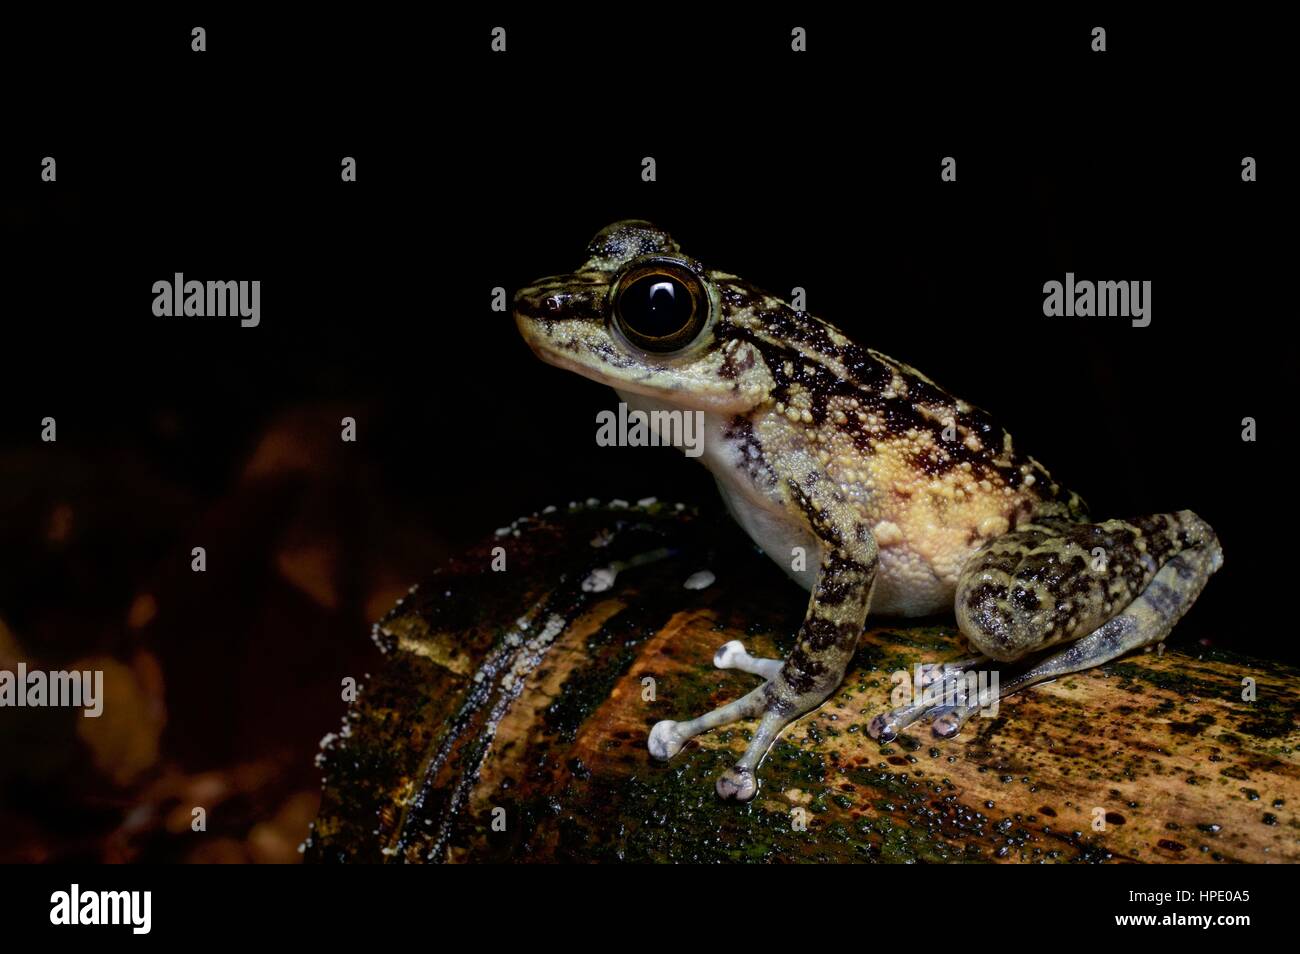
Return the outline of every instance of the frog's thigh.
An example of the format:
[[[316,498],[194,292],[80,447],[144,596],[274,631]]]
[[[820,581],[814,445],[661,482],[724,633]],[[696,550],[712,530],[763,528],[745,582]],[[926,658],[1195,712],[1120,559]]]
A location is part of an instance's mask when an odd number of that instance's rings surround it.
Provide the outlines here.
[[[1097,524],[1077,524],[1064,521],[1041,521],[990,541],[974,553],[959,577],[954,608],[959,628],[973,646],[997,661],[1010,662],[1052,645],[1079,640],[1121,613],[1152,585],[1162,567],[1179,554],[1197,551],[1193,564],[1206,563],[1205,573],[1161,581],[1170,588],[1172,618],[1159,640],[1194,601],[1205,581],[1222,560],[1218,542],[1209,525],[1188,510],[1173,514],[1154,515],[1127,521],[1113,520]]]

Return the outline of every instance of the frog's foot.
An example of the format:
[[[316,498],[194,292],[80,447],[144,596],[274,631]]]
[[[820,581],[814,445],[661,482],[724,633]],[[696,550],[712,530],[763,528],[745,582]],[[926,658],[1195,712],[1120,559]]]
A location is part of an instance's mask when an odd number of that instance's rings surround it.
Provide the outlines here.
[[[682,722],[663,720],[653,727],[648,740],[649,753],[656,759],[665,760],[672,758],[690,738],[703,732],[744,719],[756,717],[762,713],[766,699],[763,686],[744,697],[693,720]],[[783,664],[781,660],[755,657],[750,655],[740,640],[732,640],[719,647],[714,656],[714,666],[720,669],[733,669],[760,676],[768,683],[777,676]]]
[[[720,798],[747,801],[753,798],[757,791],[755,768],[782,729],[796,717],[787,708],[773,703],[768,684],[759,687],[740,699],[696,719],[685,722],[661,721],[653,727],[648,742],[650,754],[657,759],[666,760],[675,755],[690,738],[702,732],[743,719],[761,716],[758,728],[741,758],[717,779],[715,787]]]
[[[722,669],[734,669],[763,677],[765,683],[741,698],[693,720],[678,722],[670,720],[661,721],[653,727],[648,740],[649,753],[656,759],[667,760],[676,754],[690,738],[703,732],[744,719],[759,718],[759,724],[745,752],[732,768],[728,769],[717,779],[715,787],[719,796],[727,800],[748,801],[757,793],[756,767],[783,728],[799,715],[794,707],[779,700],[788,696],[788,690],[778,688],[784,663],[780,660],[750,656],[740,641],[734,640],[719,647],[714,657],[714,665]]]
[[[978,694],[978,680],[973,678],[976,668],[991,661],[985,656],[978,656],[954,662],[922,665],[919,681],[922,694],[916,702],[876,716],[869,723],[867,731],[870,736],[882,742],[891,742],[904,729],[923,718],[938,719],[959,708],[964,709],[973,692]],[[976,705],[972,711],[978,711],[980,706]]]

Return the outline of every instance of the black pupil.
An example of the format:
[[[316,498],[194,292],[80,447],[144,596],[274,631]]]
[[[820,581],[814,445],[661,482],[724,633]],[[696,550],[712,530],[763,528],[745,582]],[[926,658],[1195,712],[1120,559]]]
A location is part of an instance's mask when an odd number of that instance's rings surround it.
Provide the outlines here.
[[[624,321],[633,331],[647,338],[666,338],[684,329],[691,319],[694,306],[691,294],[684,284],[667,275],[655,274],[642,277],[634,281],[621,295],[620,310]]]

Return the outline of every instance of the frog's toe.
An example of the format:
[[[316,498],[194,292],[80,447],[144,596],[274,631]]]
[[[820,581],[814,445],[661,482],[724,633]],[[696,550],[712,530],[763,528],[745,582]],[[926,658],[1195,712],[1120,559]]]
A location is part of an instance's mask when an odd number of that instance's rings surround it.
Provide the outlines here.
[[[944,664],[940,663],[928,663],[920,665],[917,675],[917,679],[919,684],[923,689],[941,680],[944,675]]]
[[[923,718],[933,721],[933,732],[937,737],[947,738],[956,733],[971,712],[965,709],[968,698],[970,673],[973,668],[987,662],[987,657],[978,656],[954,662],[922,665],[920,673],[921,694],[915,702],[875,716],[868,724],[867,731],[869,736],[883,743],[893,741],[902,730]]]
[[[651,756],[659,760],[668,760],[678,753],[689,739],[708,730],[731,724],[741,719],[751,718],[761,714],[767,701],[767,684],[753,690],[745,696],[692,720],[682,722],[663,720],[654,725],[646,742]]]
[[[752,771],[737,766],[727,770],[716,781],[716,790],[718,795],[725,800],[734,800],[740,802],[747,802],[753,798],[757,790],[757,781]]]
[[[989,662],[988,657],[982,655],[951,662],[921,664],[919,672],[919,684],[921,688],[928,688],[938,683],[944,683],[977,666]]]
[[[769,681],[775,678],[780,671],[783,664],[782,660],[761,658],[750,655],[741,641],[732,640],[719,647],[714,656],[713,663],[718,669],[733,669],[760,676]]]
[[[647,746],[652,757],[659,760],[665,761],[670,759],[679,752],[689,737],[680,732],[678,722],[671,720],[664,720],[657,723],[652,729],[648,738]]]
[[[883,743],[892,742],[901,731],[930,713],[934,706],[931,700],[926,699],[920,702],[902,707],[877,715],[869,722],[867,730],[869,736]]]
[[[868,735],[872,738],[885,743],[892,741],[896,738],[901,728],[895,719],[891,718],[892,713],[881,713],[872,718],[868,726]]]
[[[717,648],[712,662],[716,668],[723,669],[734,668],[740,659],[748,656],[743,643],[738,640],[732,640]]]
[[[965,723],[974,712],[978,711],[978,707],[951,707],[936,717],[932,724],[932,733],[936,738],[945,739],[951,738],[958,734]]]

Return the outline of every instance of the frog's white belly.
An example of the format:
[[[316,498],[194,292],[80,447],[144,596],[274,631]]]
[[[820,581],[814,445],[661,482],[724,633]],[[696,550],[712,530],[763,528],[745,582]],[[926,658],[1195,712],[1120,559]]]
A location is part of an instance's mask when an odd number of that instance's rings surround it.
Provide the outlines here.
[[[728,419],[705,412],[703,450],[699,459],[712,473],[729,512],[751,539],[802,588],[811,591],[815,582],[821,557],[821,542],[773,496],[772,488],[761,486],[765,468],[751,456],[753,451],[728,436]],[[936,573],[927,559],[901,539],[879,547],[879,562],[870,613],[892,616],[918,616],[952,613],[956,581]],[[692,412],[650,396],[614,389],[631,410]],[[797,559],[796,547],[802,548],[804,559]]]
[[[730,514],[755,543],[802,588],[812,591],[821,557],[820,541],[805,529],[789,520],[782,511],[756,505],[751,496],[735,477],[736,471],[732,467],[727,475],[714,471],[718,488]],[[952,612],[956,584],[939,579],[919,556],[903,545],[879,548],[879,563],[870,611],[872,615],[915,617]],[[802,548],[806,558],[795,563],[796,547]]]
[[[820,540],[773,498],[770,490],[755,483],[755,470],[748,465],[745,448],[726,437],[727,420],[706,414],[706,436],[701,460],[712,472],[729,513],[756,544],[802,588],[811,591],[816,579],[822,551]],[[872,614],[910,617],[952,613],[957,580],[945,580],[933,570],[927,560],[901,540],[879,547],[879,565],[870,610]],[[803,559],[797,559],[796,548],[802,548]]]

